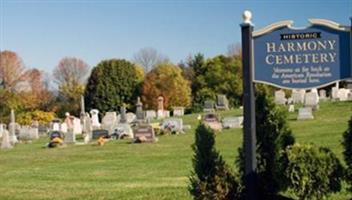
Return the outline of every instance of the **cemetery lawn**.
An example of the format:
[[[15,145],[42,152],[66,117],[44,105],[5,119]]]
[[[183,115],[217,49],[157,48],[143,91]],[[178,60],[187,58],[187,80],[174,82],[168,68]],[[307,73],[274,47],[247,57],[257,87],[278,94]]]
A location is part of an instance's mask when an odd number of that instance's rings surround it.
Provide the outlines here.
[[[192,199],[187,189],[192,168],[192,153],[191,145],[194,141],[194,130],[198,124],[197,114],[183,116],[184,124],[191,124],[193,128],[183,135],[173,135],[159,136],[159,141],[154,144],[132,144],[127,140],[109,142],[103,147],[92,145],[82,145],[68,146],[64,148],[50,149],[42,148],[48,142],[48,138],[42,138],[30,144],[20,144],[11,150],[0,150],[0,200],[9,199],[13,200],[22,199],[128,199],[138,200],[177,199]],[[342,134],[347,128],[347,122],[352,113],[352,102],[327,102],[320,105],[320,109],[314,113],[315,119],[308,121],[296,121],[297,112],[289,114],[289,122],[298,143],[312,143],[328,147],[342,159],[342,148],[341,144]],[[234,162],[237,155],[237,150],[242,142],[242,129],[230,129],[216,136],[216,146],[230,166],[234,167]],[[332,195],[327,199],[335,199],[344,200],[352,197],[344,189],[341,193]],[[222,117],[226,116],[241,115],[241,110],[234,110],[221,112]]]

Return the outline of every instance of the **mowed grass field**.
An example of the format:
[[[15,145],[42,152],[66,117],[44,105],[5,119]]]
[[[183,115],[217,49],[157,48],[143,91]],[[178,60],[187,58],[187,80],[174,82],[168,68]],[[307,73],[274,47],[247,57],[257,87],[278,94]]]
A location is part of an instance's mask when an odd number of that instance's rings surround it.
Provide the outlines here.
[[[48,142],[48,138],[42,138],[30,144],[20,144],[10,150],[0,150],[0,199],[26,199],[130,199],[139,200],[178,199],[182,200],[191,198],[187,189],[192,168],[192,158],[193,154],[191,146],[194,141],[194,131],[198,123],[196,114],[183,116],[184,124],[191,124],[193,128],[183,135],[171,135],[159,136],[159,142],[152,144],[131,144],[129,140],[111,141],[101,147],[93,145],[75,145],[64,148],[50,149],[42,148]],[[352,114],[352,102],[327,102],[320,104],[320,109],[314,113],[315,119],[308,121],[296,121],[297,113],[290,113],[288,119],[297,141],[301,143],[313,143],[331,148],[342,160],[342,148],[341,144],[342,134],[347,128],[347,122]],[[232,129],[224,131],[216,136],[216,146],[230,166],[234,167],[234,162],[237,155],[237,150],[242,142],[242,129]],[[328,199],[339,199],[343,200],[352,198],[344,189],[341,193],[333,195]],[[241,115],[241,110],[233,110],[220,113],[222,117]]]

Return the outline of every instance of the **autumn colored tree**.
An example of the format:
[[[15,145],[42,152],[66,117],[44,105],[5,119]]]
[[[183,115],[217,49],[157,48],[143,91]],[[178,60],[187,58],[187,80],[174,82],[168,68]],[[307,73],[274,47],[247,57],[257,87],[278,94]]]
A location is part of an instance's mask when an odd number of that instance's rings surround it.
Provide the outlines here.
[[[82,60],[78,58],[70,57],[66,57],[61,60],[56,68],[54,69],[53,74],[55,81],[58,85],[59,89],[59,99],[61,110],[60,115],[63,115],[63,113],[68,111],[78,115],[80,107],[80,96],[83,95],[85,88],[85,82],[89,72],[89,66]]]
[[[14,91],[18,83],[24,80],[24,74],[25,68],[24,70],[24,65],[21,58],[14,52],[5,50],[0,52],[0,84],[1,88],[2,88],[9,91]]]
[[[182,106],[186,107],[191,105],[191,90],[189,82],[183,78],[182,74],[182,70],[178,67],[172,64],[164,63],[157,66],[157,67],[147,74],[143,86],[143,94],[142,99],[146,108],[153,109],[157,109],[157,99],[160,95],[164,97],[164,108],[170,109],[174,106]]]
[[[124,104],[125,104],[129,110],[133,105],[134,105],[138,95],[139,88],[138,88],[143,78],[143,75],[140,68],[128,61],[121,59],[102,60],[97,66],[93,68],[92,72],[88,80],[84,96],[85,96],[86,109],[97,109],[103,114],[108,111],[115,111]]]

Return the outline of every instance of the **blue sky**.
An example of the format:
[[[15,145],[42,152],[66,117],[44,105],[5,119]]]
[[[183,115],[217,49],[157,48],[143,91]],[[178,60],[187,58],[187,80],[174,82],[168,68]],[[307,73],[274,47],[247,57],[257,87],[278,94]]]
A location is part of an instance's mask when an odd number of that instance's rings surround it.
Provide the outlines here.
[[[0,0],[0,49],[15,51],[20,55],[27,67],[41,69],[50,73],[58,63],[60,59],[66,56],[74,56],[82,59],[93,67],[102,59],[117,58],[131,59],[136,52],[144,47],[153,47],[170,58],[172,62],[176,63],[199,51],[209,57],[226,53],[228,45],[240,42],[240,25],[242,12],[247,9],[252,11],[255,30],[277,21],[290,19],[295,21],[295,26],[300,27],[308,26],[307,18],[320,18],[329,19],[349,26],[352,13],[352,0],[256,0],[172,0],[42,0]]]

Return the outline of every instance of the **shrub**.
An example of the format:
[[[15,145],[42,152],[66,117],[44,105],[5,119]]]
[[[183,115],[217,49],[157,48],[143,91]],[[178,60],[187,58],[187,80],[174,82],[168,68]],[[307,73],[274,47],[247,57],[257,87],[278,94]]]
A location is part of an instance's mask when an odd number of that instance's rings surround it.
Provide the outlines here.
[[[284,174],[287,166],[287,161],[285,158],[285,151],[286,147],[294,143],[294,138],[286,120],[287,116],[287,112],[280,107],[276,106],[272,98],[269,94],[271,93],[268,87],[260,85],[258,85],[256,93],[256,123],[257,149],[257,169],[258,177],[257,191],[263,199],[272,199],[280,191],[287,189],[287,181]],[[242,176],[242,180],[244,180],[244,157],[242,147],[239,150],[239,155],[237,162],[239,165]]]
[[[38,110],[36,110],[32,112],[25,112],[18,114],[16,121],[20,124],[25,125],[29,125],[34,121],[38,121],[40,125],[41,124],[46,124],[50,122],[56,117],[55,113],[51,112],[46,112]]]
[[[231,172],[229,168],[225,163],[221,156],[216,150],[214,146],[214,139],[215,135],[213,131],[209,128],[203,124],[200,124],[196,130],[195,139],[195,144],[193,145],[193,149],[195,153],[193,160],[193,164],[194,170],[190,179],[191,185],[190,183],[189,190],[190,192],[196,200],[209,199],[215,200],[228,199],[238,199],[238,195],[240,190],[240,187],[235,175]]]
[[[347,182],[350,186],[349,190],[352,191],[352,115],[351,118],[348,123],[348,129],[344,132],[343,136],[343,140],[342,144],[344,148],[343,154],[345,162],[347,166],[346,173],[345,177]]]
[[[319,148],[313,145],[304,145],[296,144],[287,148],[286,153],[287,151],[288,166],[286,171],[286,175],[289,181],[290,188],[300,200],[313,199],[322,199],[332,192],[338,192],[341,188],[341,181],[343,169],[341,164],[335,155],[327,148]]]

